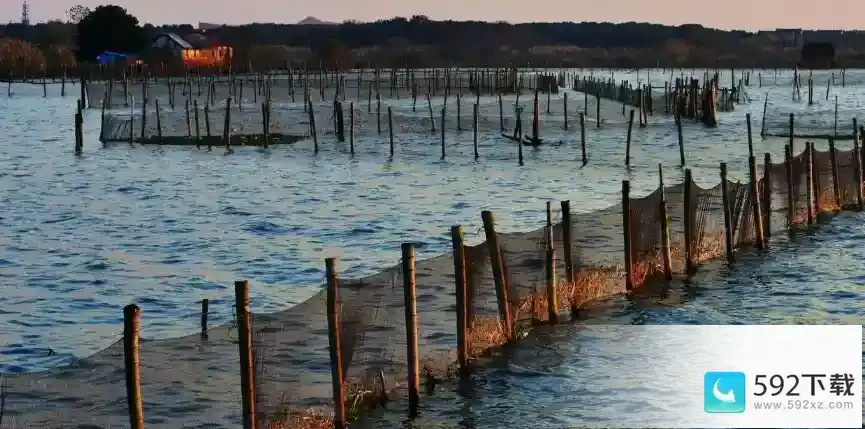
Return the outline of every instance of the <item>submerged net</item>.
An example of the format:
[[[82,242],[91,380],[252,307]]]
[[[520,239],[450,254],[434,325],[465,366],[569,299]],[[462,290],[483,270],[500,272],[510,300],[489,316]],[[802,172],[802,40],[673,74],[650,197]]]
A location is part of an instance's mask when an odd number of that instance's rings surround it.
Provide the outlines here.
[[[140,352],[145,427],[239,427],[241,410],[237,327],[232,323],[210,329],[206,338],[198,334],[173,339],[141,341]],[[325,291],[321,291],[301,304],[281,312],[252,314],[255,402],[260,425],[307,417],[310,407],[328,415],[332,406],[331,376]],[[347,405],[354,414],[384,393],[404,389],[407,382],[407,352],[402,268],[401,264],[362,279],[343,280],[339,285],[342,353]],[[128,425],[122,341],[69,366],[39,373],[3,374],[1,427],[115,427]],[[634,287],[663,275],[663,200],[670,231],[671,272],[684,273],[685,248],[691,247],[694,263],[725,255],[723,189],[720,184],[706,190],[694,182],[671,185],[629,201]],[[594,300],[625,290],[624,244],[622,203],[609,208],[586,213],[571,212],[571,279],[565,262],[564,222],[552,223],[556,293],[560,312],[585,306]],[[416,263],[416,273],[419,355],[421,377],[441,379],[454,374],[457,343],[453,254],[449,253]],[[547,228],[499,236],[510,314],[518,326],[547,318],[546,277]],[[470,353],[475,356],[504,343],[489,247],[483,243],[465,248]],[[762,167],[763,177],[758,183],[768,233],[774,234],[807,219],[808,152],[795,156],[789,166],[782,162]],[[832,172],[831,156],[824,152],[814,152],[815,196],[827,195],[832,203],[836,180],[842,205],[857,204],[861,180],[855,177],[854,151],[837,151],[837,179]],[[733,246],[753,247],[757,238],[750,184],[727,180]],[[820,211],[835,210],[838,205],[820,204]],[[789,195],[793,200],[792,220],[789,213]],[[690,220],[690,231],[686,231],[686,218]],[[789,167],[793,182],[787,180]]]

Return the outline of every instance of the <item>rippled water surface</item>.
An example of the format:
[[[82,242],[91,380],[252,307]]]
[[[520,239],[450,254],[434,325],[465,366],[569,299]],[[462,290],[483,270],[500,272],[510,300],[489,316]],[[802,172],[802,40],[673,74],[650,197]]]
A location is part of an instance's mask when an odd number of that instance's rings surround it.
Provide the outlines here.
[[[279,310],[309,297],[323,280],[324,258],[337,255],[344,277],[362,276],[398,263],[400,242],[416,242],[421,260],[449,250],[448,227],[463,223],[469,244],[479,243],[480,210],[493,209],[502,232],[532,230],[543,226],[545,201],[571,200],[575,211],[584,212],[613,205],[619,199],[620,181],[629,178],[638,196],[657,187],[657,164],[663,163],[666,183],[682,180],[673,122],[657,111],[646,128],[635,128],[631,169],[624,168],[626,124],[615,106],[601,129],[588,128],[590,164],[580,166],[579,128],[544,127],[545,137],[557,143],[526,152],[525,166],[517,166],[515,146],[499,136],[499,129],[481,130],[482,157],[472,159],[470,132],[448,134],[449,156],[441,161],[437,137],[426,135],[400,136],[395,158],[387,158],[385,139],[362,137],[354,157],[331,135],[321,137],[321,153],[313,154],[311,141],[267,149],[238,148],[232,155],[178,147],[160,148],[98,143],[99,110],[86,110],[84,155],[73,156],[73,97],[59,97],[59,87],[43,99],[41,87],[14,84],[12,97],[0,96],[0,228],[0,269],[6,286],[0,297],[0,371],[26,371],[53,367],[92,353],[119,339],[123,306],[133,301],[143,308],[144,337],[163,338],[196,331],[199,299],[210,298],[212,307],[230,307],[233,280],[248,279],[253,283],[253,310]],[[766,255],[745,256],[732,270],[718,264],[705,269],[691,282],[644,297],[611,299],[583,323],[721,324],[734,323],[862,323],[862,214],[847,213],[790,244],[781,239]],[[585,379],[611,378],[609,357],[628,344],[581,336],[580,323],[535,332],[507,359],[486,364],[471,401],[445,391],[423,404],[432,408],[421,417],[457,425],[470,419],[482,427],[496,418],[522,428],[529,421],[548,428],[568,424],[560,417],[581,410],[591,414],[593,394],[609,385],[585,386]],[[763,88],[758,88],[755,71],[748,92],[754,100],[719,116],[720,126],[712,130],[686,120],[684,128],[686,158],[699,184],[717,184],[718,162],[729,161],[732,176],[743,177],[747,154],[745,112],[751,112],[755,135],[759,136],[764,94],[768,94],[768,125],[777,129],[792,111],[813,122],[833,123],[834,96],[827,100],[819,92],[815,105],[790,101],[792,71],[773,82],[774,72],[763,72]],[[865,72],[848,71],[846,85],[831,88],[838,97],[839,133],[849,129],[865,95]],[[784,139],[756,139],[754,151],[782,160]],[[211,314],[213,325],[231,319],[229,311]],[[818,74],[816,88],[825,88],[826,74]],[[617,79],[638,80],[636,75],[617,72]],[[571,102],[580,111],[582,96],[574,95]]]

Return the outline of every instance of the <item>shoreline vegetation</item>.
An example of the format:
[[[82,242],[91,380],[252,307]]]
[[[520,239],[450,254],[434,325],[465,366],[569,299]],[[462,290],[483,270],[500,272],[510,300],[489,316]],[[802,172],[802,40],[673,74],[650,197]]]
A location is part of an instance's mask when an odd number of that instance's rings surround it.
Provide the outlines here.
[[[582,68],[793,68],[798,66],[802,55],[802,46],[788,44],[785,33],[779,31],[751,32],[712,29],[693,24],[670,26],[645,23],[526,23],[433,21],[423,15],[409,18],[400,17],[368,23],[348,21],[340,24],[254,24],[220,27],[205,31],[208,38],[233,48],[232,69],[260,68],[373,68],[490,67],[547,68],[557,67]],[[40,76],[57,77],[83,63],[76,57],[78,33],[77,26],[71,18],[69,22],[53,21],[44,23],[0,25],[0,77],[8,80]],[[802,40],[832,43],[834,50],[837,68],[865,67],[865,53],[858,48],[865,45],[865,36],[857,32],[808,31],[801,33]],[[141,28],[146,41],[168,32],[185,35],[197,31],[190,25],[155,26],[145,23]],[[158,62],[167,63],[163,55]]]

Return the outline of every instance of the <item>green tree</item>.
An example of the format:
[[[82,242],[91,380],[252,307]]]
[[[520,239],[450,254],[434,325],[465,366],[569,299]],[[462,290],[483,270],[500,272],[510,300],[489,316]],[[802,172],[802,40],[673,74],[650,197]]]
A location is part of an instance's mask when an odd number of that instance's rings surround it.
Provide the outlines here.
[[[124,7],[113,5],[104,5],[96,8],[78,22],[77,27],[78,50],[77,55],[79,61],[94,61],[96,57],[106,51],[126,53],[137,53],[146,46],[147,40],[144,32],[140,26],[137,18],[129,14]]]
[[[66,11],[67,18],[69,23],[76,24],[86,17],[86,16],[92,12],[89,8],[81,5],[75,5]]]

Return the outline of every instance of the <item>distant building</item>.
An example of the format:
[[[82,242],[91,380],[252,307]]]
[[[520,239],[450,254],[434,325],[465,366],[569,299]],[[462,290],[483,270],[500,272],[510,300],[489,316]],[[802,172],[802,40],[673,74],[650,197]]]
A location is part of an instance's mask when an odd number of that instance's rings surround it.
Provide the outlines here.
[[[835,48],[833,44],[828,42],[806,42],[802,49],[800,66],[809,69],[828,69],[837,67],[835,58],[836,54]]]
[[[198,29],[202,31],[213,30],[220,29],[223,25],[224,24],[219,24],[209,23],[199,22],[198,25]]]
[[[151,46],[164,52],[168,52],[175,58],[180,58],[186,67],[220,67],[229,65],[233,52],[232,48],[210,40],[202,34],[198,33],[193,33],[184,38],[174,33],[166,33],[159,36],[152,42]]]
[[[775,31],[778,41],[783,48],[796,48],[800,47],[803,42],[803,29],[776,29]]]

